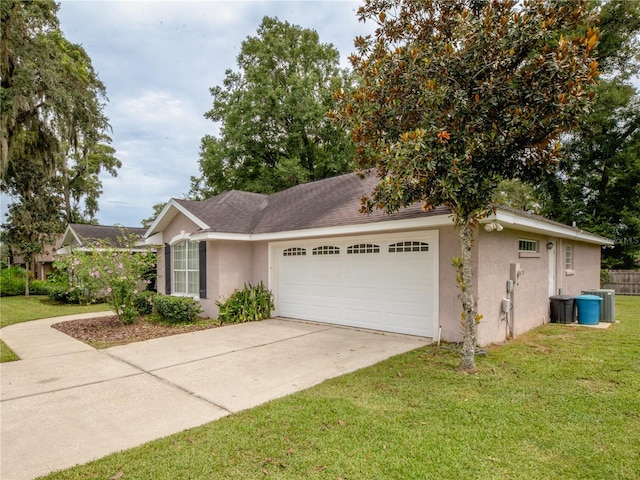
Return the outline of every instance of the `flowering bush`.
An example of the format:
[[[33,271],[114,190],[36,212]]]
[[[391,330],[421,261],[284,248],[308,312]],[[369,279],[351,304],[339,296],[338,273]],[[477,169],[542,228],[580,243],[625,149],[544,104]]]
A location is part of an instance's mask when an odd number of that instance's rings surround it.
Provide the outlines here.
[[[146,251],[142,252],[132,252],[131,248],[135,242],[135,238],[130,238],[128,242],[121,240],[120,244],[128,244],[129,248],[116,248],[109,244],[103,243],[97,244],[87,251],[73,252],[67,255],[58,257],[54,265],[59,270],[67,273],[69,292],[80,289],[86,301],[91,302],[97,298],[104,297],[116,314],[119,320],[124,323],[132,323],[138,314],[134,301],[138,292],[146,289],[151,282],[150,275],[155,274],[155,253]]]

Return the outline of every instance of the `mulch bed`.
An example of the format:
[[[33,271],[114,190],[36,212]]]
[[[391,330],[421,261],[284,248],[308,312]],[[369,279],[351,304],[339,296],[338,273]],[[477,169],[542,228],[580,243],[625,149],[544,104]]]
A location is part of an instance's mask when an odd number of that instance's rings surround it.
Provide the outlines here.
[[[219,327],[216,322],[208,320],[201,320],[193,324],[167,324],[148,321],[145,317],[139,317],[134,323],[125,325],[120,322],[115,316],[67,321],[55,324],[52,327],[95,348],[104,348],[168,336]]]

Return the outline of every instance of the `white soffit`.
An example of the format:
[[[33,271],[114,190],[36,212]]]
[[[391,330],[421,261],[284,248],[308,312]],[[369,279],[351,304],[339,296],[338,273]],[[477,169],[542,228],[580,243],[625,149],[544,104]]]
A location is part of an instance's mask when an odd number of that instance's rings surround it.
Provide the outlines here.
[[[512,229],[522,231],[552,236],[567,239],[579,240],[583,242],[601,245],[613,245],[614,241],[588,232],[559,224],[554,223],[550,223],[540,219],[525,216],[499,209],[496,214],[488,217],[481,223],[488,223],[492,221],[497,221],[503,225]]]

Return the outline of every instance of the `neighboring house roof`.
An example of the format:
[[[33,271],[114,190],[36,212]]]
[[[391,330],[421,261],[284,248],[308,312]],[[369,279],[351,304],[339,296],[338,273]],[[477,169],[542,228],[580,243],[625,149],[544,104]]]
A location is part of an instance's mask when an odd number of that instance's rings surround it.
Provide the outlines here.
[[[67,247],[71,246],[77,249],[82,249],[105,243],[117,248],[122,248],[128,246],[123,244],[123,240],[133,234],[138,239],[142,238],[146,232],[145,228],[128,227],[118,226],[107,226],[83,224],[69,224],[66,229],[61,241],[58,253],[68,253]]]
[[[352,173],[295,186],[271,195],[266,195],[233,190],[202,201],[171,199],[145,234],[148,243],[163,243],[162,232],[180,212],[199,226],[197,232],[190,232],[193,239],[272,240],[322,234],[346,234],[357,231],[373,231],[397,227],[410,228],[451,225],[450,208],[438,207],[428,212],[423,211],[420,204],[412,205],[392,214],[377,210],[368,215],[360,214],[361,198],[371,192],[379,180],[373,173],[364,177]],[[496,214],[488,218],[486,222],[497,220],[510,224],[512,228],[552,233],[567,238],[580,238],[591,243],[612,244],[607,239],[533,215],[513,209],[500,208]],[[523,226],[519,219],[525,220]]]

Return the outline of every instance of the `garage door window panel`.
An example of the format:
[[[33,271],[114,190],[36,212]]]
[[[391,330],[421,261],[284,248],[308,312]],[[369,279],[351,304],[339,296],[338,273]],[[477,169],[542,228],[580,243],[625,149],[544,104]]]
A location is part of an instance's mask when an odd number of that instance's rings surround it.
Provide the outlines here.
[[[371,254],[380,252],[380,246],[373,244],[355,244],[357,245],[352,245],[347,248],[347,254]]]
[[[324,245],[326,246],[321,246],[313,248],[312,253],[314,256],[331,255],[338,255],[340,252],[340,248],[336,246],[330,246]]]
[[[302,256],[306,256],[306,249],[298,247],[291,247],[293,248],[288,248],[283,251],[283,256],[288,257]]]
[[[399,242],[389,245],[389,253],[394,253],[417,252],[429,252],[429,244],[424,242],[414,241],[405,241],[403,242]]]

